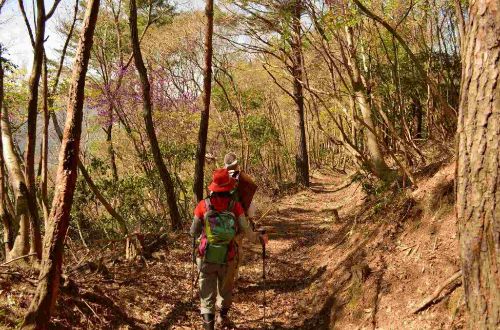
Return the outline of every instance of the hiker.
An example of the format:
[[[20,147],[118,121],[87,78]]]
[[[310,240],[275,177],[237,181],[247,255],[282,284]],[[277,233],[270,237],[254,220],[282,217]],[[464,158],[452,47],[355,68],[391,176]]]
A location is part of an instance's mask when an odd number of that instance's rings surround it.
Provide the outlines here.
[[[224,167],[228,170],[230,174],[236,181],[236,186],[232,193],[236,199],[241,202],[243,207],[245,211],[246,216],[251,219],[255,217],[256,212],[255,205],[253,202],[253,196],[257,188],[253,181],[247,174],[242,172],[239,167],[239,163],[236,155],[234,152],[230,152],[225,155],[224,160]],[[244,192],[240,188],[240,179],[250,186],[246,189],[246,187],[243,189],[249,190]]]
[[[220,295],[220,313],[217,320],[223,327],[231,324],[228,315],[232,302],[232,286],[225,285],[228,269],[232,268],[238,253],[238,248],[234,241],[235,236],[241,233],[253,243],[267,244],[268,236],[252,230],[247,220],[241,203],[233,200],[231,192],[235,187],[237,181],[230,176],[227,169],[218,169],[213,172],[213,181],[209,186],[210,196],[199,203],[195,209],[193,221],[190,232],[193,237],[199,238],[198,255],[196,259],[199,272],[199,285],[201,306],[200,310],[203,318],[204,329],[215,329],[215,313],[217,296]]]
[[[248,221],[254,230],[254,224],[252,220],[255,216],[255,206],[253,202],[253,197],[257,188],[252,179],[247,174],[240,171],[239,164],[236,154],[233,152],[228,152],[224,158],[224,166],[229,172],[232,178],[236,179],[236,186],[231,192],[233,199],[241,203]],[[238,255],[235,261],[228,270],[228,275],[225,284],[232,289],[235,287],[236,281],[239,277],[239,268],[243,261],[243,253],[244,249],[242,243],[243,235],[237,234],[235,238],[235,242],[238,247]]]

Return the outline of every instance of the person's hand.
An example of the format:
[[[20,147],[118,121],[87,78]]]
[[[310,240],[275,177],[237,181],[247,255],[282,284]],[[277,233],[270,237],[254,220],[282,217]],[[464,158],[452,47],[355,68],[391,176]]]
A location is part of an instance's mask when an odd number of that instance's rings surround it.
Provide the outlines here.
[[[261,233],[259,237],[262,245],[267,245],[269,239],[267,234],[265,233]]]

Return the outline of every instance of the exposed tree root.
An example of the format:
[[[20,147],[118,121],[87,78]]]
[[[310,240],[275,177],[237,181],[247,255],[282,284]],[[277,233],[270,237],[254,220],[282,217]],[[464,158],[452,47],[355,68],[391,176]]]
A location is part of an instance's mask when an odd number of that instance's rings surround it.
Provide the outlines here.
[[[437,289],[420,304],[417,308],[412,311],[412,314],[416,314],[426,309],[432,305],[438,302],[451,293],[459,286],[461,285],[461,281],[455,281],[463,276],[461,270],[455,273],[441,284]],[[449,289],[444,295],[440,297],[440,293],[448,286],[453,283],[453,284]]]
[[[29,257],[34,256],[37,254],[35,253],[32,253],[17,257],[8,261],[4,263],[0,264],[0,267],[5,267],[9,264],[19,260],[24,259]]]

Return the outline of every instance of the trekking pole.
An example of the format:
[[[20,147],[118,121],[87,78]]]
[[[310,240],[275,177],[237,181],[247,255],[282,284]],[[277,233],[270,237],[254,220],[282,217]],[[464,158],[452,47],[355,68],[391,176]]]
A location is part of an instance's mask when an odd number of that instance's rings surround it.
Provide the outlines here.
[[[267,329],[266,318],[266,309],[267,305],[266,296],[266,250],[266,243],[265,245],[263,241],[262,243],[262,264],[263,270],[262,274],[263,284],[263,317],[264,329]],[[265,230],[262,230],[261,233],[262,235],[265,234]]]

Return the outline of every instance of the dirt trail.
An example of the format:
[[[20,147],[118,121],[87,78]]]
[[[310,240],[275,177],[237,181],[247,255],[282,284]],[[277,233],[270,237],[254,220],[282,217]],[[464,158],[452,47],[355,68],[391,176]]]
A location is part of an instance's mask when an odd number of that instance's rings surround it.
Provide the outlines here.
[[[345,181],[344,177],[332,178],[319,175],[313,178],[312,188],[275,202],[261,202],[260,209],[262,213],[271,209],[258,225],[262,226],[269,232],[270,242],[267,249],[266,272],[266,328],[279,329],[313,329],[315,324],[326,323],[321,321],[329,316],[323,312],[316,314],[307,310],[307,303],[304,298],[313,283],[317,281],[325,271],[325,267],[319,267],[319,260],[315,260],[315,252],[325,233],[329,233],[336,225],[340,230],[330,243],[340,244],[346,233],[347,225],[334,224],[333,209],[339,209],[341,217],[356,205],[347,205],[357,193],[361,194],[359,187],[351,186],[335,191]],[[264,292],[264,284],[262,278],[262,260],[260,247],[245,242],[246,251],[234,299],[231,317],[236,329],[264,329],[264,310],[263,306]],[[198,302],[196,298],[194,307],[185,300],[177,302],[165,318],[157,324],[157,328],[187,329],[199,327]],[[184,265],[185,270],[190,267]]]
[[[333,209],[339,209],[341,218],[353,205],[346,205],[360,189],[352,186],[335,191],[345,180],[341,177],[334,179],[324,176],[313,177],[312,188],[275,202],[263,201],[259,207],[261,212],[271,209],[259,224],[270,232],[270,242],[267,249],[266,314],[267,328],[282,329],[312,329],[328,315],[309,311],[304,296],[325,271],[325,267],[319,267],[314,254],[324,235],[336,227],[340,229],[330,243],[340,244],[346,233],[347,225],[334,224]],[[154,254],[154,259],[143,266],[119,262],[108,267],[111,279],[104,285],[101,276],[95,277],[96,284],[90,280],[78,279],[78,286],[89,288],[83,292],[83,298],[89,305],[96,304],[94,311],[105,316],[97,320],[90,315],[91,320],[106,328],[105,322],[111,322],[110,328],[178,329],[199,329],[198,297],[190,301],[191,265],[189,251],[189,239],[186,235],[177,237],[167,249]],[[254,246],[246,242],[247,249],[241,270],[241,274],[234,297],[234,304],[230,314],[236,329],[264,329],[263,316],[264,288],[262,278],[262,262],[260,246]],[[72,304],[75,298],[64,296],[68,304]],[[106,296],[110,300],[100,302],[99,296]],[[68,317],[62,317],[64,323]]]
[[[313,176],[311,188],[274,202],[262,200],[258,206],[261,212],[271,209],[259,224],[271,233],[268,248],[266,296],[266,328],[271,329],[420,329],[456,328],[461,298],[458,293],[450,296],[446,301],[419,315],[408,314],[422,298],[458,268],[452,208],[440,206],[428,215],[423,204],[427,195],[453,173],[451,166],[439,177],[429,179],[430,183],[413,193],[413,197],[396,193],[392,199],[376,199],[365,196],[358,182],[351,183],[346,176],[331,177],[317,173]],[[66,257],[74,261],[67,263],[66,271],[71,279],[62,290],[53,322],[53,329],[201,329],[197,298],[191,299],[191,273],[190,238],[185,233],[171,239],[164,248],[153,254],[153,259],[125,262],[119,247],[104,249],[100,254],[105,257],[101,265],[68,272],[86,252],[73,251]],[[237,329],[264,329],[263,310],[264,288],[262,278],[261,248],[248,244],[230,315]],[[0,279],[0,296],[7,296],[0,305],[0,327],[12,328],[20,321],[35,286],[21,278],[4,281]],[[92,260],[98,260],[99,254],[92,250]],[[446,205],[439,200],[436,205]],[[110,258],[112,252],[117,256]]]

